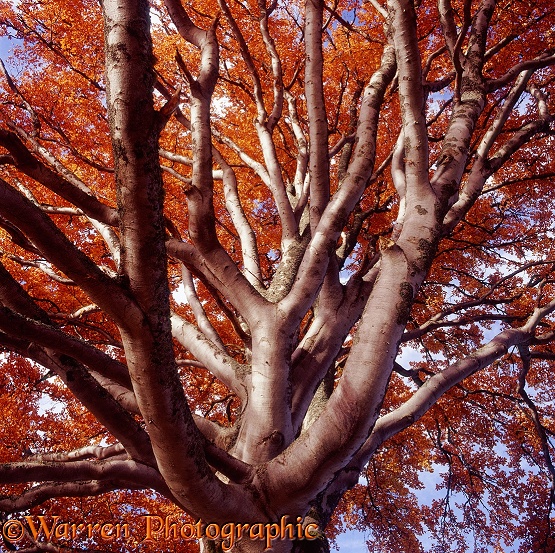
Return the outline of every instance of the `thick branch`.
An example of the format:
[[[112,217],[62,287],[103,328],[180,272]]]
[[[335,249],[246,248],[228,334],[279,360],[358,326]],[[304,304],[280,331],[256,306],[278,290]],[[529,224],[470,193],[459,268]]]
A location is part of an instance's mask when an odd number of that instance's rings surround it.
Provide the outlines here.
[[[84,480],[95,480],[99,481],[116,480],[125,480],[129,482],[135,482],[138,486],[153,487],[153,489],[166,489],[164,483],[156,469],[132,460],[120,460],[107,459],[98,461],[90,460],[76,460],[63,462],[30,460],[16,463],[0,464],[0,481],[4,484],[11,484],[31,482],[46,482],[50,481],[69,482]]]
[[[310,212],[311,227],[313,232],[329,200],[330,193],[328,143],[328,125],[324,94],[323,71],[322,27],[324,4],[323,0],[307,0],[306,4],[305,41],[306,60],[305,77],[305,89],[309,126],[309,135],[310,151],[309,155],[310,187]]]
[[[116,210],[100,202],[90,193],[74,185],[33,156],[15,133],[0,128],[0,145],[4,146],[10,153],[14,161],[14,165],[22,172],[82,210],[85,214],[106,224],[113,226],[117,225],[118,218]]]
[[[173,335],[178,342],[186,348],[213,374],[244,401],[246,400],[246,396],[245,385],[243,381],[246,375],[246,368],[238,363],[222,349],[218,347],[203,334],[191,324],[177,315],[173,313],[171,317]]]
[[[4,180],[0,178],[0,215],[12,223],[26,235],[41,252],[43,256],[83,289],[95,303],[118,322],[123,323],[128,321],[137,315],[133,303],[116,281],[111,279],[90,259],[73,245],[48,216],[26,198],[15,190]]]
[[[58,376],[72,393],[116,439],[120,441],[130,456],[136,460],[155,466],[155,461],[153,456],[149,438],[146,432],[129,412],[90,374],[85,367],[67,355],[59,355],[51,350],[40,347],[30,342],[19,339],[14,339],[0,333],[0,344],[5,346],[19,354],[27,357],[38,363]]]
[[[104,481],[94,480],[90,481],[56,482],[38,485],[16,496],[6,497],[0,498],[0,511],[7,513],[11,513],[24,511],[41,504],[49,499],[60,497],[82,497],[95,496],[119,489],[148,489],[152,486],[146,482],[142,485],[138,485],[133,482],[129,482],[125,480],[115,479],[116,480]]]
[[[0,305],[0,329],[7,334],[47,347],[61,354],[70,356],[104,376],[109,378],[129,388],[131,383],[127,369],[124,364],[113,359],[108,355],[85,342],[67,334],[53,326],[32,320],[27,317],[18,314]]]
[[[299,277],[295,282],[289,294],[282,300],[284,310],[301,319],[310,307],[326,273],[330,257],[336,248],[336,244],[348,216],[360,198],[372,173],[376,149],[376,136],[381,105],[387,88],[395,74],[396,66],[393,47],[389,46],[385,48],[382,58],[382,65],[374,74],[365,90],[362,102],[357,130],[355,151],[346,176],[340,188],[330,201],[311,240],[297,273]]]
[[[215,160],[222,169],[223,177],[224,192],[226,203],[226,208],[238,233],[240,240],[244,267],[243,272],[246,278],[251,285],[256,288],[262,288],[262,278],[255,234],[244,212],[239,196],[236,175],[232,168],[216,148],[213,148],[213,155]]]
[[[112,140],[115,156],[116,181],[120,190],[118,201],[121,214],[121,231],[124,250],[122,265],[129,280],[129,286],[145,315],[141,324],[128,326],[122,334],[129,369],[138,403],[151,439],[160,472],[180,504],[200,517],[213,520],[230,520],[238,516],[245,519],[252,503],[246,494],[225,485],[210,471],[201,445],[202,439],[188,408],[174,358],[170,320],[169,291],[166,270],[165,229],[163,214],[163,190],[159,165],[157,116],[153,106],[154,64],[149,25],[149,3],[145,0],[105,0],[103,4],[105,24],[107,93]],[[202,50],[201,74],[196,84],[190,82],[193,95],[191,123],[195,148],[193,175],[194,196],[190,202],[190,234],[205,250],[213,248],[214,238],[199,235],[202,216],[213,214],[211,201],[212,173],[209,115],[209,102],[217,73],[217,48],[214,28],[209,32],[201,31],[192,25],[179,1],[166,0],[166,4],[179,31]],[[214,512],[213,505],[219,505],[218,512]],[[214,231],[213,219],[208,226]]]
[[[27,458],[26,461],[39,462],[63,462],[83,460],[92,458],[94,459],[101,460],[113,457],[118,456],[125,452],[124,447],[119,443],[108,446],[87,446],[65,453],[52,453],[36,454]]]

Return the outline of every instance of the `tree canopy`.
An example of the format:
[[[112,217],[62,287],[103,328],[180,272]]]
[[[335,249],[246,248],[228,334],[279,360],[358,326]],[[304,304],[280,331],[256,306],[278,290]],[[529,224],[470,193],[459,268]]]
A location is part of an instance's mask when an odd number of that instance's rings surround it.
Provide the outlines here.
[[[0,66],[0,520],[4,547],[22,551],[194,551],[196,543],[159,530],[166,519],[215,530],[200,545],[206,550],[323,552],[342,530],[357,528],[366,531],[370,549],[383,552],[554,551],[555,493],[555,297],[554,158],[555,9],[552,0],[289,0],[100,0],[1,0],[0,33],[14,48]],[[267,543],[260,534],[225,537],[225,525],[278,525],[286,516],[303,534]],[[147,524],[156,525],[156,539],[144,540]]]

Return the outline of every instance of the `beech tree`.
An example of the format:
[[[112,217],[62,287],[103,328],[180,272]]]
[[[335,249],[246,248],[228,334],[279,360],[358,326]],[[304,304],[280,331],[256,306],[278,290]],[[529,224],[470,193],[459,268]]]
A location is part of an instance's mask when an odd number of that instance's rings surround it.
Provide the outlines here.
[[[344,528],[366,529],[372,551],[553,551],[555,392],[552,373],[555,356],[555,231],[553,223],[554,7],[552,1],[412,0],[273,0],[104,0],[0,1],[1,33],[12,40],[13,56],[2,63],[0,123],[0,336],[1,356],[0,500],[5,548],[26,551],[190,551],[195,543],[175,536],[144,542],[138,532],[119,536],[34,532],[32,520],[134,523],[148,514],[222,528],[228,524],[268,525],[288,521],[309,532],[272,540],[273,551],[323,551]],[[200,541],[205,550],[263,551],[269,543],[245,531],[241,537]],[[421,492],[431,472],[436,485]]]

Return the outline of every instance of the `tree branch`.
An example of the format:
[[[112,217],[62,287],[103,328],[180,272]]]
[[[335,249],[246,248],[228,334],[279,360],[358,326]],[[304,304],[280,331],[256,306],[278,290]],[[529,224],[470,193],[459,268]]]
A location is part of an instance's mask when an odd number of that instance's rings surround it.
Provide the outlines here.
[[[305,75],[305,92],[306,96],[310,146],[309,157],[310,201],[310,224],[313,235],[325,208],[329,201],[330,193],[328,143],[328,123],[324,96],[323,73],[322,30],[324,4],[323,0],[307,0],[305,6],[305,54],[306,58]]]
[[[88,216],[106,224],[113,226],[118,225],[118,218],[116,210],[98,201],[87,189],[77,186],[34,157],[15,133],[11,131],[0,129],[0,144],[8,150],[12,157],[14,166],[22,172],[82,210]]]
[[[116,156],[115,173],[120,192],[118,200],[121,213],[121,230],[123,247],[122,266],[129,281],[129,287],[141,308],[143,317],[139,325],[127,324],[121,333],[138,404],[145,421],[160,472],[179,504],[200,517],[212,520],[230,520],[237,517],[248,518],[253,511],[253,501],[246,492],[224,485],[209,469],[201,444],[202,438],[188,408],[174,358],[170,321],[169,289],[167,280],[162,181],[160,173],[157,116],[153,106],[154,64],[149,25],[149,3],[145,0],[104,0],[103,5],[105,24],[107,91],[112,141]],[[191,126],[196,146],[193,159],[193,192],[189,198],[190,214],[189,233],[204,253],[221,250],[215,236],[212,202],[212,174],[209,101],[217,78],[218,54],[214,27],[206,33],[193,25],[178,0],[166,0],[166,5],[179,32],[189,41],[201,48],[201,69],[199,78],[192,85]],[[123,48],[127,56],[119,57]],[[138,124],[137,113],[142,114]]]

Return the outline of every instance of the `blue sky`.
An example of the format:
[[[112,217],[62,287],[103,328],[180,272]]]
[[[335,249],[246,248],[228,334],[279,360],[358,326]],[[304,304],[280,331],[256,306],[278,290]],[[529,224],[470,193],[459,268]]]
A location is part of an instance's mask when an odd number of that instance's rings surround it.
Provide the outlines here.
[[[5,61],[8,58],[15,43],[7,37],[1,35],[0,40],[0,58]]]
[[[0,37],[0,57],[3,59],[7,57],[11,48],[11,41],[5,37]]]
[[[352,530],[338,536],[337,540],[337,544],[339,548],[339,553],[368,553],[369,550],[366,544],[366,535],[362,532]],[[378,552],[370,552],[374,553]]]

